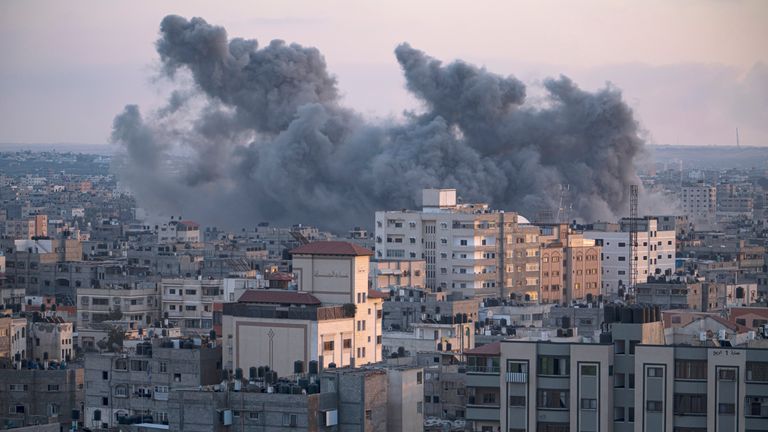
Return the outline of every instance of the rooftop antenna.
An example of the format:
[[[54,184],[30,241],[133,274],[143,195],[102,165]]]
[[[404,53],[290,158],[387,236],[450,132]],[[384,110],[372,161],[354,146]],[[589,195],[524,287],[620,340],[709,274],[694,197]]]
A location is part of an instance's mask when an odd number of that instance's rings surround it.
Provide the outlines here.
[[[633,294],[638,273],[638,264],[635,260],[638,253],[638,211],[639,189],[637,184],[630,184],[630,218],[629,247],[629,280],[628,287],[631,293]]]

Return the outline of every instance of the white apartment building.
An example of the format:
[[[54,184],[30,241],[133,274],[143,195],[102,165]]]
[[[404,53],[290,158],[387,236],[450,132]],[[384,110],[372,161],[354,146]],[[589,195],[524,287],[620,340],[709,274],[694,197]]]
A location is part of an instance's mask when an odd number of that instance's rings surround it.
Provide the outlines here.
[[[170,323],[182,329],[183,334],[190,335],[207,335],[213,327],[213,302],[224,302],[224,292],[221,279],[163,279],[161,283],[163,317],[168,319]]]
[[[77,300],[77,328],[82,329],[96,323],[108,320],[127,322],[130,328],[147,327],[159,319],[160,303],[160,294],[156,283],[146,282],[126,287],[109,285],[103,288],[77,288],[76,292]]]
[[[636,253],[632,258],[637,265],[637,270],[634,280],[630,281],[630,270],[629,266],[630,254],[630,235],[628,222],[622,221],[622,225],[608,225],[605,230],[588,230],[583,232],[584,238],[595,240],[596,244],[602,247],[601,261],[602,267],[602,293],[611,297],[616,296],[620,287],[626,287],[646,282],[648,277],[675,271],[675,256],[676,244],[675,231],[662,231],[657,229],[658,222],[655,217],[647,217],[638,222],[637,244]]]
[[[515,213],[493,210],[486,204],[458,204],[455,189],[424,189],[422,193],[423,210],[376,211],[375,234],[376,259],[407,260],[422,259],[426,261],[426,287],[435,291],[458,292],[465,297],[484,296],[505,296],[512,292],[538,294],[540,247],[538,240],[539,229]]]
[[[715,223],[717,208],[717,187],[700,183],[695,185],[681,187],[680,201],[682,206],[683,213],[696,223],[704,224]]]

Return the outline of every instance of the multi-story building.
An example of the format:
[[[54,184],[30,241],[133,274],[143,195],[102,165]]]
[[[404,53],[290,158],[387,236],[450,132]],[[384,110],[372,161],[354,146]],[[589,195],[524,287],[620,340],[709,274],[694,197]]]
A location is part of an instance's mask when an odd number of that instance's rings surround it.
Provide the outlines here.
[[[213,327],[213,304],[224,300],[222,281],[215,279],[163,279],[161,283],[162,301],[162,308],[163,316],[169,320],[174,326],[180,327],[185,334],[208,334]]]
[[[594,239],[586,239],[582,234],[574,232],[565,224],[542,226],[540,239],[542,243],[541,262],[541,292],[539,297],[540,301],[567,304],[589,298],[596,298],[601,292],[601,263],[600,258],[602,250],[601,246],[597,245]]]
[[[161,306],[160,295],[160,290],[157,283],[150,282],[126,287],[109,285],[102,288],[77,288],[77,325],[78,329],[107,320],[127,321],[131,328],[146,327],[161,319],[160,310]]]
[[[33,321],[29,324],[28,339],[28,348],[29,358],[41,363],[49,361],[68,362],[74,358],[73,341],[73,324],[70,322],[65,322],[61,317],[45,317]]]
[[[376,226],[375,235],[377,259],[400,260],[422,259],[426,261],[426,287],[434,291],[455,292],[465,297],[485,296],[506,297],[512,292],[522,295],[538,295],[540,246],[538,240],[538,228],[528,224],[527,220],[515,214],[491,209],[487,204],[458,204],[455,189],[424,189],[421,210],[376,211]]]
[[[282,374],[296,359],[307,363],[312,360],[320,361],[324,368],[333,363],[337,366],[359,366],[380,361],[382,357],[381,343],[381,330],[383,293],[368,289],[369,258],[371,251],[350,243],[330,241],[310,243],[293,250],[293,265],[298,291],[281,289],[245,291],[237,303],[223,304],[222,333],[225,345],[224,362],[226,368],[244,368],[268,365]]]
[[[505,340],[467,352],[466,378],[468,398],[466,417],[472,431],[643,431],[742,431],[765,430],[768,426],[768,399],[763,388],[768,381],[768,350],[707,345],[699,346],[665,345],[662,323],[652,318],[646,321],[641,308],[639,322],[632,318],[634,311],[629,310],[620,322],[609,323],[610,331],[597,343],[558,342],[557,338],[546,340]]]
[[[9,359],[17,362],[27,358],[27,319],[19,317],[6,316],[0,318],[0,359]]]
[[[5,221],[5,236],[15,239],[22,240],[30,240],[39,237],[48,237],[48,217],[45,215],[36,215],[27,219],[21,220],[11,220]]]
[[[383,305],[383,327],[388,330],[408,330],[412,324],[423,322],[454,322],[462,321],[473,322],[478,319],[478,301],[471,299],[449,299],[446,293],[441,292],[433,293],[419,289],[409,288],[398,288],[390,291]]]
[[[701,282],[695,280],[677,279],[673,279],[665,277],[658,278],[649,278],[647,282],[636,285],[636,302],[642,304],[657,305],[664,309],[688,309],[692,311],[704,311],[708,310],[708,293],[704,291],[704,287]]]
[[[143,342],[137,345],[135,350],[127,350],[115,353],[90,353],[85,356],[85,412],[82,420],[85,427],[97,429],[115,428],[122,424],[137,423],[169,424],[170,395],[180,389],[188,389],[216,383],[221,380],[221,347],[214,343],[199,339],[155,339],[150,342]]]
[[[584,238],[595,240],[596,245],[602,247],[601,261],[602,273],[602,294],[614,297],[618,295],[621,287],[625,293],[630,286],[645,282],[649,276],[670,275],[675,271],[676,238],[674,230],[662,231],[657,229],[657,219],[653,217],[646,217],[637,222],[637,245],[634,249],[630,247],[630,223],[625,219],[618,225],[607,224],[603,226],[595,224],[583,232]],[[630,275],[630,260],[633,260],[636,266],[634,277]]]
[[[372,289],[384,291],[394,287],[402,287],[425,288],[426,264],[424,260],[419,259],[417,260],[371,260],[370,285]]]
[[[714,223],[717,210],[717,188],[703,183],[699,183],[694,185],[682,186],[680,194],[680,200],[683,213],[689,217],[694,223],[706,225]]]
[[[72,412],[82,412],[82,404],[84,400],[84,370],[81,364],[78,368],[70,365],[65,369],[29,369],[25,368],[9,369],[0,368],[0,423],[5,428],[13,428],[54,423],[58,423],[63,430],[68,430],[72,423]]]

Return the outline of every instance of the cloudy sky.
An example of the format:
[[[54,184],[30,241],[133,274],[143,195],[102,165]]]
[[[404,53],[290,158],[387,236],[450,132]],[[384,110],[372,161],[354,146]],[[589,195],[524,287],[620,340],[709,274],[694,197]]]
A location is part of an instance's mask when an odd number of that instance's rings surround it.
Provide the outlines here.
[[[113,118],[127,102],[147,106],[159,105],[169,85],[158,79],[158,60],[153,46],[161,19],[168,14],[199,16],[228,30],[229,35],[257,39],[262,46],[274,38],[319,48],[337,78],[347,104],[372,118],[397,117],[405,110],[419,110],[418,104],[408,93],[392,50],[402,41],[444,60],[463,59],[503,75],[514,75],[535,87],[544,77],[566,74],[586,89],[595,89],[610,81],[621,89],[647,133],[648,141],[655,144],[708,145],[733,144],[738,126],[742,145],[768,146],[768,1],[685,0],[673,1],[417,1],[359,2],[347,1],[239,1],[217,2],[179,1],[62,1],[4,0],[0,2],[0,143],[106,143]]]

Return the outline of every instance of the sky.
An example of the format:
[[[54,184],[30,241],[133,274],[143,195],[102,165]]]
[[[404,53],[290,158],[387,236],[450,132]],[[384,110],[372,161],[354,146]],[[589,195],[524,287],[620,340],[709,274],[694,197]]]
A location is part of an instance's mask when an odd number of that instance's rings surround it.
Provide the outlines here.
[[[274,38],[316,47],[323,53],[348,106],[373,119],[397,118],[406,110],[420,110],[418,102],[404,89],[405,82],[392,50],[402,41],[445,61],[461,59],[502,75],[514,75],[535,88],[544,78],[564,74],[589,91],[609,83],[620,88],[642,126],[648,143],[678,145],[733,145],[738,127],[741,145],[768,146],[768,1],[713,0],[643,1],[398,1],[376,2],[342,1],[238,1],[216,2],[186,1],[64,1],[4,0],[0,2],[0,143],[68,143],[101,144],[108,143],[113,117],[131,102],[144,107],[160,106],[171,86],[159,78],[159,62],[154,47],[160,21],[166,15],[198,16],[227,29],[230,37],[256,38],[262,47]]]

